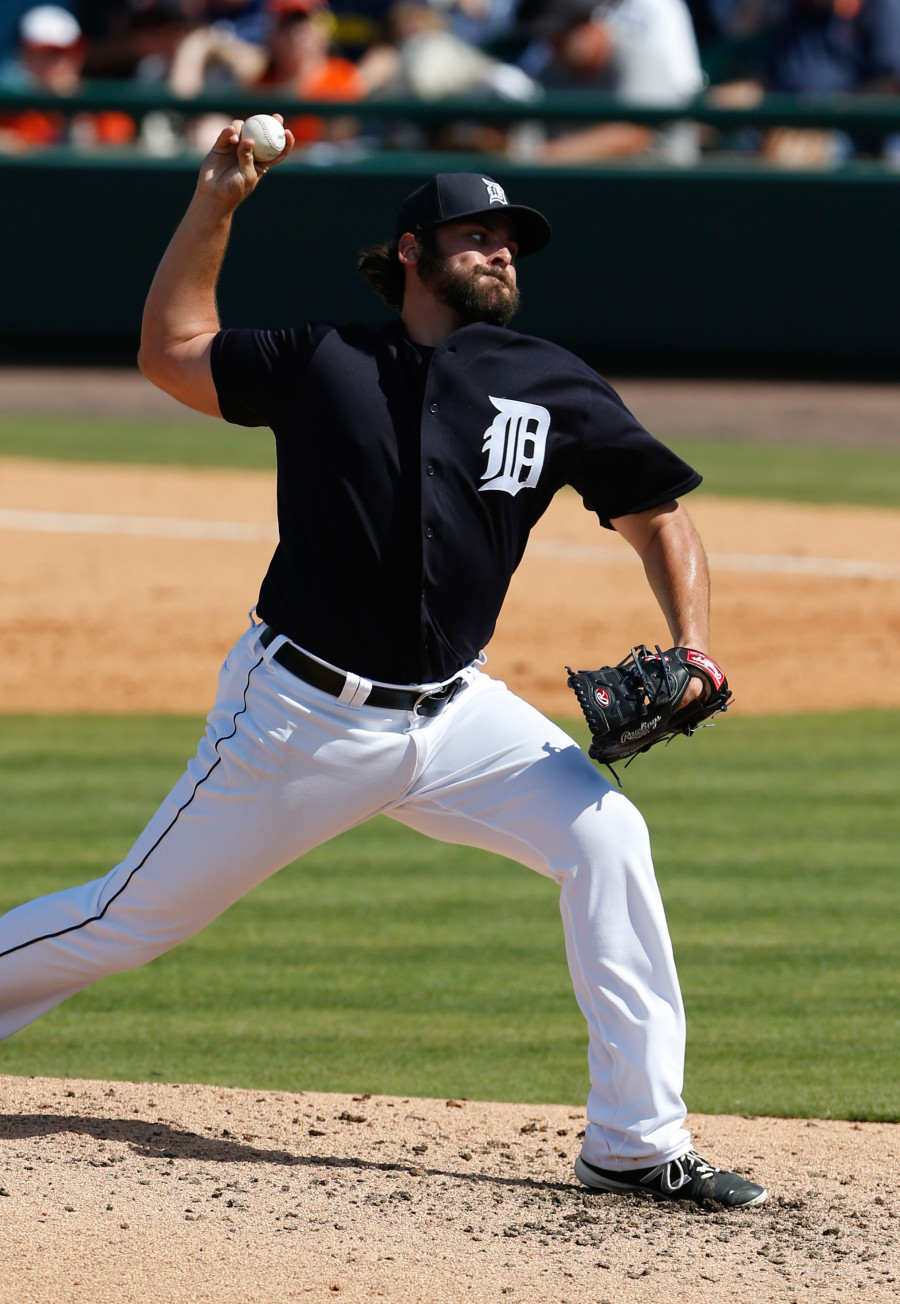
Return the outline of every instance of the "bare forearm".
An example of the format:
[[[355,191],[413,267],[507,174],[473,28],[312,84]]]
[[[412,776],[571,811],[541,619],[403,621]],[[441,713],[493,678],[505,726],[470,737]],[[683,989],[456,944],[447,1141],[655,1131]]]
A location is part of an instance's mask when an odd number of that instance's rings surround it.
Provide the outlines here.
[[[687,516],[688,531],[673,524],[662,528],[649,545],[642,558],[648,581],[666,620],[675,646],[687,646],[708,653],[710,636],[710,585],[707,559],[701,543]]]
[[[692,647],[705,652],[709,650],[710,622],[710,586],[708,564],[701,540],[687,512],[676,502],[652,511],[618,519],[612,523],[639,555],[651,588],[668,625],[674,645]]]

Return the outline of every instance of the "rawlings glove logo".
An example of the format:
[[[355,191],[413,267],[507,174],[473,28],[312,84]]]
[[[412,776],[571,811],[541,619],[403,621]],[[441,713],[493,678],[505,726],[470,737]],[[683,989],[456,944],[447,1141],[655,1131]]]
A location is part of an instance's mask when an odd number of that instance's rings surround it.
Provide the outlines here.
[[[620,737],[622,742],[630,742],[637,741],[651,732],[660,724],[661,716],[657,715],[636,728],[636,729],[628,731],[623,731]]]
[[[643,645],[635,645],[628,656],[615,666],[605,666],[595,671],[574,671],[568,666],[568,685],[573,689],[591,733],[589,757],[610,767],[616,782],[620,782],[612,763],[622,761],[628,764],[636,756],[662,742],[667,743],[678,735],[690,737],[700,728],[711,724],[716,716],[726,710],[732,695],[721,667],[703,652],[678,645],[664,652],[657,646],[654,654]],[[682,706],[685,691],[692,678],[703,682],[704,695]]]

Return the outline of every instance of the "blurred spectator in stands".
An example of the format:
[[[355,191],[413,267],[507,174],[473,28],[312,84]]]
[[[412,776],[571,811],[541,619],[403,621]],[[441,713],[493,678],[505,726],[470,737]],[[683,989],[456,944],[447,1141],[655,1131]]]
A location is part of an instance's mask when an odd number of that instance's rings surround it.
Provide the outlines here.
[[[184,0],[187,9],[196,8],[196,19],[204,24],[227,31],[247,42],[261,46],[267,43],[272,26],[267,0]]]
[[[520,62],[548,90],[580,90],[602,92],[619,97],[626,104],[681,107],[702,91],[703,79],[690,13],[682,0],[567,0],[521,0],[518,23],[535,39]],[[678,120],[660,129],[619,122],[607,121],[585,125],[549,121],[544,140],[530,140],[526,152],[541,161],[576,163],[611,157],[649,155],[680,163],[692,163],[699,154],[698,132],[694,124]]]
[[[758,77],[714,87],[709,94],[713,102],[722,105],[755,105],[766,92],[811,95],[867,93],[896,94],[900,91],[900,0],[790,0],[786,14],[774,30],[763,68]],[[882,153],[880,142],[853,140],[846,132],[788,127],[771,130],[762,136],[759,148],[764,157],[793,166],[826,166],[836,164],[855,153]],[[900,156],[900,141],[896,136],[885,142],[883,153],[892,158]]]
[[[5,78],[7,65],[11,65],[16,61],[19,45],[19,23],[24,12],[34,6],[36,0],[0,0],[0,78]],[[63,0],[61,7],[72,10],[73,0]]]
[[[91,49],[106,36],[111,27],[119,21],[121,14],[131,8],[131,0],[63,0],[64,6],[72,9],[79,21]]]
[[[509,99],[533,99],[539,92],[535,82],[518,68],[490,56],[475,46],[461,39],[449,30],[447,17],[441,7],[415,0],[400,0],[392,5],[385,22],[385,39],[360,61],[360,68],[371,89],[422,99],[433,99],[470,93],[494,93]]]
[[[31,1],[19,16],[11,58],[4,61],[0,74],[4,86],[16,86],[23,89],[34,86],[67,94],[79,84],[86,44],[80,25],[71,10],[61,5],[36,5]]]
[[[526,100],[539,98],[541,88],[523,71],[460,39],[449,30],[444,12],[434,6],[409,0],[398,0],[387,14],[384,39],[360,60],[360,70],[374,94],[425,100],[471,95]],[[467,121],[427,130],[409,125],[390,129],[387,138],[390,145],[425,148],[506,151],[509,132]]]
[[[173,57],[180,43],[196,24],[196,15],[185,11],[186,0],[120,0],[110,11],[106,22],[93,38],[84,71],[85,76],[90,79],[102,78],[131,79],[144,83],[164,83],[168,77]]]
[[[168,77],[169,88],[180,98],[194,98],[207,89],[228,86],[282,91],[288,99],[355,101],[363,97],[368,88],[355,63],[331,53],[334,17],[324,0],[265,0],[264,16],[269,28],[265,46],[243,39],[231,24],[219,21],[197,25],[183,37],[173,55]],[[320,117],[306,114],[287,119],[299,147],[323,140],[338,142],[356,135],[357,121],[344,117],[327,122]],[[210,114],[189,124],[186,134],[188,143],[199,148],[209,147],[227,121],[222,115]],[[223,13],[230,5],[218,0],[207,12]],[[239,9],[238,0],[229,7]]]
[[[368,50],[381,41],[384,22],[393,0],[331,0],[330,6],[335,18],[335,25],[332,37],[334,53],[358,62]]]
[[[421,7],[434,9],[443,19],[442,26],[468,44],[483,48],[508,38],[514,38],[514,21],[516,0],[421,0]],[[330,0],[335,17],[334,43],[336,51],[358,61],[371,49],[384,43],[390,13],[396,0]]]
[[[173,50],[166,77],[169,89],[180,98],[194,98],[206,90],[253,85],[263,74],[268,61],[267,45],[244,39],[230,22],[218,21],[210,22],[204,21],[184,32]]]
[[[76,93],[81,86],[86,44],[78,21],[68,9],[48,4],[26,10],[20,21],[18,59],[9,72],[6,84],[66,96]],[[70,118],[56,110],[25,109],[0,114],[0,147],[6,151],[20,151],[70,142],[82,148],[129,144],[135,138],[136,128],[131,116],[117,110],[76,114]]]
[[[81,0],[94,36],[85,66],[85,77],[99,79],[108,78],[158,84],[181,98],[191,98],[205,91],[241,86],[258,76],[265,63],[264,41],[271,24],[264,0],[115,0]],[[175,111],[156,109],[141,115],[140,146],[149,153],[166,156],[178,153],[185,146],[205,152],[230,118],[224,114],[209,114],[188,118]]]
[[[900,89],[900,0],[794,0],[784,20],[775,32],[768,60],[766,80],[768,89],[781,92],[811,94],[867,92],[897,93]]]
[[[762,66],[774,28],[780,23],[791,0],[686,0],[690,11],[700,52],[701,62],[705,74],[711,84],[740,80],[755,75]]]
[[[252,8],[243,0],[207,0],[195,25],[185,30],[172,53],[166,76],[166,85],[173,95],[183,99],[192,99],[208,91],[243,88],[256,82],[263,73],[267,63],[267,47],[241,35],[241,29],[261,35],[269,29],[259,26],[260,17],[268,22],[268,16],[254,0]],[[205,153],[234,116],[217,110],[184,120],[180,117],[157,112],[145,120],[145,142],[154,153],[173,152],[181,140],[191,149]],[[166,147],[166,125],[173,142]],[[242,27],[241,18],[248,21],[248,27]]]
[[[768,31],[781,20],[791,0],[687,0],[701,53],[706,42],[720,38],[737,41]]]
[[[481,48],[487,48],[492,53],[495,46],[499,46],[512,35],[515,16],[515,0],[432,0],[434,6],[445,13],[449,29],[454,35],[468,44]]]
[[[363,98],[369,90],[357,64],[332,52],[333,14],[324,0],[270,0],[270,10],[276,22],[269,40],[267,61],[256,82],[260,89],[279,90],[292,97],[312,101],[355,101]],[[335,143],[348,140],[358,133],[358,122],[353,118],[341,117],[327,120],[311,115],[291,116],[287,114],[285,124],[294,134],[297,146],[301,148],[320,141]]]
[[[198,32],[214,30],[223,42],[231,36],[260,50],[265,46],[272,24],[265,0],[79,0],[79,12],[84,14],[84,25],[91,37],[91,48],[85,67],[85,76],[91,78],[135,79],[142,82],[166,82],[169,78],[174,57],[184,40]]]

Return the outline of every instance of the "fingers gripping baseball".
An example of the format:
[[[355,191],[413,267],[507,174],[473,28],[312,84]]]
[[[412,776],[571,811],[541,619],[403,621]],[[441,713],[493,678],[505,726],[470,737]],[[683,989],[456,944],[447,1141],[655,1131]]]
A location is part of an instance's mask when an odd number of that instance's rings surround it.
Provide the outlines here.
[[[251,136],[242,137],[243,121],[238,119],[223,129],[201,166],[198,189],[226,203],[228,207],[235,207],[252,193],[262,176],[288,156],[294,146],[294,137],[290,131],[285,131],[284,149],[274,158],[261,159],[254,156],[254,142]],[[278,123],[282,122],[281,115],[273,115]]]

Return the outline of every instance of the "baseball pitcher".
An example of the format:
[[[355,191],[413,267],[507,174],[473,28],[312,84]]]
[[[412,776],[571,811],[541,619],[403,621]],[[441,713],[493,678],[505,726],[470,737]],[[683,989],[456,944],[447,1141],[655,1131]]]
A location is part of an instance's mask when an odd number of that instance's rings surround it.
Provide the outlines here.
[[[234,214],[274,164],[256,161],[237,121],[223,131],[201,167],[197,189],[149,288],[139,364],[149,380],[190,407],[242,426],[271,428],[276,444],[278,541],[247,629],[222,666],[217,697],[196,755],[123,862],[96,881],[24,904],[0,919],[0,1035],[8,1035],[102,976],[143,964],[197,932],[253,887],[314,846],[379,813],[442,841],[485,847],[557,882],[569,969],[588,1033],[590,1082],[586,1131],[574,1173],[589,1188],[743,1207],[764,1202],[766,1188],[708,1163],[692,1149],[682,1092],[685,1028],[681,996],[644,821],[630,801],[565,733],[485,671],[483,653],[531,530],[560,487],[573,486],[602,528],[616,530],[636,551],[671,632],[672,649],[640,652],[605,678],[570,676],[592,723],[597,759],[619,758],[652,742],[662,723],[690,732],[709,710],[721,709],[724,677],[708,653],[708,564],[680,498],[699,484],[700,475],[647,433],[603,378],[566,350],[508,328],[518,306],[517,267],[549,242],[551,226],[539,211],[510,202],[500,183],[479,173],[438,174],[400,202],[393,233],[361,257],[360,269],[395,313],[382,328],[315,321],[280,330],[221,328],[214,295]],[[617,748],[607,754],[598,741],[607,725],[617,731]]]

